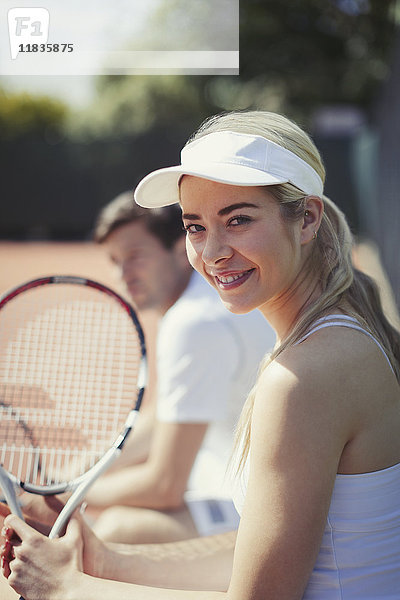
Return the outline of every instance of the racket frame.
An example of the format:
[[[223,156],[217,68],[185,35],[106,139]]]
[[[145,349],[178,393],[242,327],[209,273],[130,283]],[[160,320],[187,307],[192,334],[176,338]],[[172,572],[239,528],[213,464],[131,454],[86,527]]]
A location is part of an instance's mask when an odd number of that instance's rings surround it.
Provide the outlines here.
[[[27,282],[10,290],[0,297],[0,309],[8,302],[20,294],[33,288],[47,284],[71,284],[88,286],[113,297],[125,310],[133,322],[139,337],[141,357],[137,385],[137,395],[135,405],[128,414],[122,431],[102,457],[86,472],[72,480],[46,486],[42,486],[22,481],[10,473],[8,473],[0,463],[0,486],[12,513],[23,519],[22,511],[17,498],[17,492],[25,491],[39,495],[48,496],[72,491],[73,492],[58,516],[49,534],[49,538],[55,538],[59,536],[66,523],[83,500],[88,490],[97,478],[104,473],[119,456],[127,438],[131,432],[138,416],[143,397],[148,375],[146,346],[142,327],[134,309],[123,297],[105,285],[88,278],[71,275],[53,275],[38,278]]]

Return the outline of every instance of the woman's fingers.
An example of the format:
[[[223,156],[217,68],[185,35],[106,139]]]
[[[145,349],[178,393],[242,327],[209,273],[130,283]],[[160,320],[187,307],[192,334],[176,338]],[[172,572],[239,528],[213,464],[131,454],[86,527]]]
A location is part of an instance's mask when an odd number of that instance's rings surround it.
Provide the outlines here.
[[[68,526],[64,537],[50,540],[32,528],[26,523],[14,515],[10,515],[5,519],[4,532],[5,543],[2,550],[2,571],[15,591],[23,596],[45,599],[52,597],[61,590],[67,589],[72,577],[82,571],[82,551],[83,545],[80,525],[77,519],[72,519]]]
[[[0,503],[0,517],[4,518],[10,514],[11,512],[9,508],[5,503],[1,502]]]
[[[5,541],[1,548],[1,569],[3,574],[5,578],[8,578],[10,574],[10,563],[14,558],[13,547],[10,541]]]
[[[1,558],[1,569],[4,576],[8,578],[11,572],[10,563],[15,557],[14,548],[21,543],[21,541],[18,535],[15,531],[14,528],[5,522],[2,527],[1,534],[3,539],[3,543],[0,550]]]
[[[10,539],[16,535],[17,535],[19,539],[23,541],[29,539],[35,535],[42,535],[39,533],[24,521],[15,515],[11,514],[5,518],[3,527],[6,539]]]

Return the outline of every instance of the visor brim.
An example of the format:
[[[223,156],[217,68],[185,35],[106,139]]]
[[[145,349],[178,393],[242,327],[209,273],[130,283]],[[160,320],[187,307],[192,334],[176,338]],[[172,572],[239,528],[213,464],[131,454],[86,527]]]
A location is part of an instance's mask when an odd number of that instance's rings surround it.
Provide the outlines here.
[[[233,164],[209,164],[207,165],[196,165],[196,168],[185,167],[181,165],[160,169],[149,174],[139,183],[134,194],[135,202],[139,205],[146,208],[154,208],[171,205],[179,202],[179,181],[183,175],[190,175],[228,185],[245,186],[266,186],[287,183],[287,179],[280,178],[263,171],[243,165]]]

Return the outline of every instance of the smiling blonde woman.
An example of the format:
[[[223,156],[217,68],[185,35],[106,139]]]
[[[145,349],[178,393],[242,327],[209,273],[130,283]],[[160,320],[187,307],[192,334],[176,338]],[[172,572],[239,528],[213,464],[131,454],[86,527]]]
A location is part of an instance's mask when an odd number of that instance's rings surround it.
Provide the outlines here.
[[[261,365],[258,380],[244,407],[237,441],[238,463],[236,506],[242,516],[236,541],[221,537],[198,545],[121,549],[102,546],[74,521],[63,540],[49,541],[13,516],[6,519],[8,541],[15,530],[23,542],[5,553],[5,571],[13,588],[29,596],[29,589],[35,589],[45,560],[51,575],[41,586],[41,599],[72,598],[192,599],[263,600],[392,600],[400,594],[400,408],[399,380],[400,336],[383,315],[376,285],[351,264],[352,237],[344,216],[323,193],[325,173],[319,154],[310,138],[299,127],[280,115],[258,111],[223,114],[206,122],[182,150],[182,164],[150,173],[139,185],[134,196],[138,204],[150,208],[176,202],[181,204],[190,263],[218,292],[227,309],[240,314],[258,308],[276,331],[278,343]],[[80,555],[75,543],[84,532],[86,574],[78,570]],[[95,552],[101,566],[90,567]]]

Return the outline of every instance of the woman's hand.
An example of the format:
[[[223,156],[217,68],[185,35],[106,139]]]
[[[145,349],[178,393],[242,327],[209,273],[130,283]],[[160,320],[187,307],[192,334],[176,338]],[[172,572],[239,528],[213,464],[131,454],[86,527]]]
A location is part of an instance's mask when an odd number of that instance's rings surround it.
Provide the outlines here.
[[[49,496],[45,497],[28,494],[27,493],[23,503],[23,512],[25,521],[37,531],[47,536],[54,522],[64,505],[63,501],[58,497]],[[100,540],[96,536],[90,527],[79,513],[76,513],[75,517],[80,522],[81,536],[84,545],[83,556],[83,569],[85,573],[97,577],[109,577],[109,551],[105,544]],[[10,514],[10,510],[7,505],[0,503],[0,529],[5,518]],[[4,545],[4,540],[0,535],[0,543]],[[107,573],[104,571],[107,566]]]
[[[66,533],[62,538],[51,540],[44,536],[14,515],[10,515],[4,520],[3,533],[5,542],[2,548],[1,559],[2,572],[13,589],[24,597],[30,600],[64,600],[70,596],[70,591],[77,583],[83,569],[82,555],[83,543],[81,533],[81,527],[77,519],[72,519],[68,525]]]

